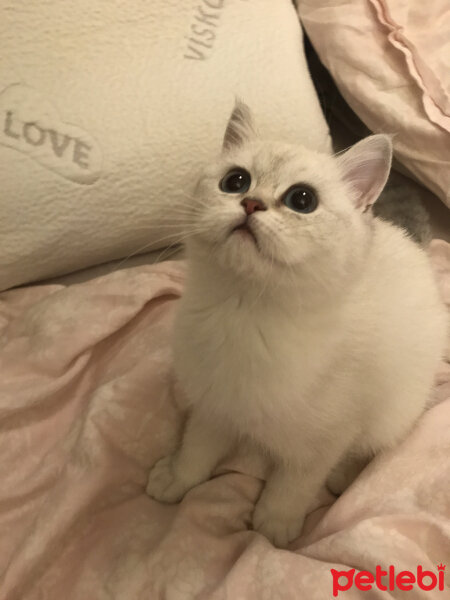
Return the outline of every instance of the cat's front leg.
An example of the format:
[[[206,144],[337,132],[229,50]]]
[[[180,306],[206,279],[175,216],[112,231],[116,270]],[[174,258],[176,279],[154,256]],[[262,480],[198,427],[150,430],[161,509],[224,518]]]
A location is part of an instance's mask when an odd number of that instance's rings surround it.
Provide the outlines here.
[[[209,479],[214,469],[222,458],[227,454],[232,443],[232,437],[229,431],[225,428],[214,427],[210,422],[206,422],[198,412],[194,411],[188,420],[185,429],[181,445],[175,453],[164,457],[155,464],[150,472],[146,490],[148,495],[159,501],[169,503],[178,502],[192,488]]]
[[[300,468],[279,464],[274,469],[268,479],[254,510],[253,517],[253,529],[263,535],[277,547],[284,548],[294,539],[300,535],[308,507],[305,503],[302,487],[302,478]]]
[[[284,548],[301,534],[307,512],[314,498],[324,483],[328,474],[343,453],[342,440],[336,439],[333,444],[330,439],[325,444],[325,440],[317,441],[316,449],[309,447],[296,458],[278,462],[269,477],[254,510],[253,517],[253,525],[254,529],[264,535],[277,547]]]

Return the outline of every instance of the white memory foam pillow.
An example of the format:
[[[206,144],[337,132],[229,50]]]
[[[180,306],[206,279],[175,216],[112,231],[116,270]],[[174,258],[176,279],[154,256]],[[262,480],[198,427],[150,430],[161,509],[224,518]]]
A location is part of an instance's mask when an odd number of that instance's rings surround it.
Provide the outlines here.
[[[191,189],[198,166],[219,150],[225,126],[237,94],[251,106],[262,133],[269,137],[301,142],[315,148],[330,149],[329,134],[306,67],[298,18],[290,0],[165,0],[113,2],[106,0],[79,0],[70,3],[57,0],[4,0],[0,5],[0,289],[68,272],[131,254],[146,246],[163,247],[175,239],[174,216]]]

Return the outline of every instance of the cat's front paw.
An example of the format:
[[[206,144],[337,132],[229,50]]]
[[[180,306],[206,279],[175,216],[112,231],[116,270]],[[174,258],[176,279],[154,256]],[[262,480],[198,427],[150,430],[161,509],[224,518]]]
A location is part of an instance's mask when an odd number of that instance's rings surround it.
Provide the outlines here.
[[[269,505],[258,502],[253,513],[253,528],[264,536],[275,546],[279,548],[286,548],[290,542],[297,538],[301,533],[305,517],[304,513],[292,515],[284,513]]]
[[[174,455],[169,455],[159,460],[150,471],[146,491],[148,495],[158,501],[166,503],[175,503],[181,500],[185,494],[192,486],[190,486],[178,476],[175,466],[175,459]]]

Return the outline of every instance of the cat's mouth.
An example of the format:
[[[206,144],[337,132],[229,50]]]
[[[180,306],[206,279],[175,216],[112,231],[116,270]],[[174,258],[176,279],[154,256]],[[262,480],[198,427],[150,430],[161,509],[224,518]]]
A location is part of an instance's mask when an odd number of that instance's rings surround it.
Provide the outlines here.
[[[257,247],[257,240],[256,236],[251,227],[247,219],[244,222],[239,224],[232,229],[231,234],[235,233],[242,236],[246,237],[252,240],[255,244]]]

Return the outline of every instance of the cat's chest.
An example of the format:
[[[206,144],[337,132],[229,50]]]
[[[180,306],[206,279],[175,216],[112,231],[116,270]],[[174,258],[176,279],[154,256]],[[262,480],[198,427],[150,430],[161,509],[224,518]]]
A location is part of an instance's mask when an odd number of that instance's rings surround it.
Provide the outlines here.
[[[176,360],[176,371],[192,402],[205,402],[211,407],[215,405],[217,409],[229,411],[236,407],[248,417],[257,415],[271,414],[275,400],[281,406],[296,402],[304,393],[320,368],[326,349],[318,334],[295,319],[277,315],[262,315],[241,311],[215,310],[213,314],[206,314],[201,318],[195,314],[184,314],[178,325]]]

